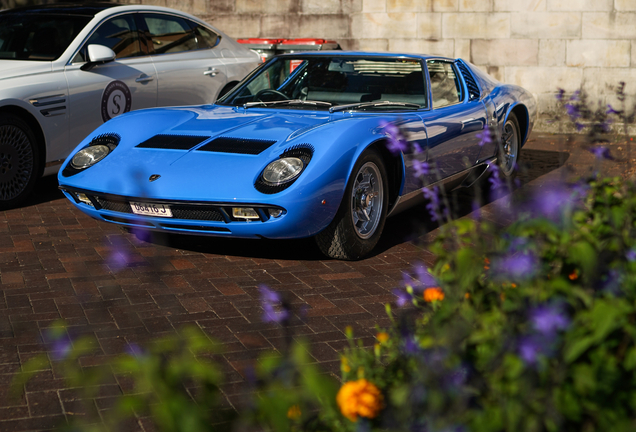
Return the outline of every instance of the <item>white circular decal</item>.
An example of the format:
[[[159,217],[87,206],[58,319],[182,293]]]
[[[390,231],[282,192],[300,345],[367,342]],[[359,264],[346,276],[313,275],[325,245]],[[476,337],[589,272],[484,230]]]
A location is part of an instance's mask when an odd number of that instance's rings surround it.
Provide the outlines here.
[[[103,121],[105,122],[123,113],[130,111],[132,98],[131,93],[126,84],[120,81],[111,81],[106,87],[102,95],[101,108],[101,113]]]

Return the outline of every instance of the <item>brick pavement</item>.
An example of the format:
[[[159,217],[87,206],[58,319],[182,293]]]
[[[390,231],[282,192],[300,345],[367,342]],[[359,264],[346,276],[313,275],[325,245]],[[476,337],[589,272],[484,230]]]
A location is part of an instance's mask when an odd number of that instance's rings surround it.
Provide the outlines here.
[[[283,337],[276,325],[262,323],[258,284],[265,284],[287,296],[298,310],[304,306],[308,318],[293,325],[295,337],[309,339],[312,357],[327,371],[338,374],[338,352],[345,344],[344,328],[350,324],[367,345],[372,343],[376,324],[387,324],[384,303],[394,300],[390,290],[400,284],[403,276],[416,262],[432,263],[434,256],[425,247],[437,234],[436,226],[425,217],[426,209],[420,205],[389,220],[379,245],[370,258],[355,262],[326,260],[310,240],[286,241],[242,240],[181,236],[156,236],[144,240],[118,227],[91,219],[79,212],[59,193],[54,176],[41,180],[31,201],[21,208],[0,213],[0,431],[50,430],[81,409],[75,390],[65,388],[63,378],[54,367],[42,370],[26,387],[21,397],[10,399],[6,388],[21,364],[34,355],[44,353],[52,347],[42,342],[45,329],[58,319],[66,320],[70,334],[93,334],[98,343],[96,355],[81,359],[81,367],[90,368],[122,352],[127,343],[143,343],[157,336],[172,333],[186,323],[195,324],[225,345],[225,352],[218,359],[227,379],[223,391],[230,405],[240,403],[248,390],[242,374],[245,366],[263,351],[281,348]],[[539,190],[551,181],[588,169],[594,159],[577,144],[567,147],[563,136],[534,135],[522,155],[532,166],[522,178],[522,185],[513,195],[480,208],[483,217],[504,224],[510,222],[498,205],[525,192]],[[101,388],[92,409],[104,413],[127,383],[115,380]],[[472,192],[465,190],[457,193],[455,211],[464,218],[471,212]],[[624,161],[607,164],[609,170],[624,171]],[[148,430],[145,421],[129,425],[132,430]]]

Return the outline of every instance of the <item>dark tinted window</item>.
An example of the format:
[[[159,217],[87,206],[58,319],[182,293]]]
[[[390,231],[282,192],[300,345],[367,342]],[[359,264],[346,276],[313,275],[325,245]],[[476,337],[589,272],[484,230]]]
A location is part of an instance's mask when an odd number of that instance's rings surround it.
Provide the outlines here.
[[[86,51],[88,45],[95,44],[106,46],[112,49],[116,54],[116,59],[138,56],[143,54],[140,48],[138,35],[134,19],[132,15],[125,15],[110,19],[101,24],[90,37],[73,61],[78,62],[88,61]]]
[[[151,39],[153,48],[155,54],[174,53],[193,50],[198,48],[194,32],[188,24],[186,20],[175,16],[159,14],[143,14],[142,18],[147,26],[149,38]]]
[[[57,59],[90,20],[90,17],[78,16],[65,16],[49,13],[45,15],[8,13],[0,15],[0,59],[36,60],[43,61],[51,61]]]
[[[212,48],[216,46],[219,41],[219,35],[213,32],[213,31],[191,21],[190,23],[194,29],[199,49],[208,48]]]

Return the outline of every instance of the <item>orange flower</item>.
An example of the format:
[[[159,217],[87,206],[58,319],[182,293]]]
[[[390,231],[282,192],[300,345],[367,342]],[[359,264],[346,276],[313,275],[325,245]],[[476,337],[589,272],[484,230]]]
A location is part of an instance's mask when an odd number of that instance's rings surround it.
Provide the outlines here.
[[[444,299],[444,294],[442,290],[438,287],[432,287],[424,290],[424,295],[423,293],[424,299],[427,303],[428,302],[440,301]]]
[[[389,336],[388,333],[384,332],[380,332],[376,334],[376,338],[380,343],[384,343],[388,341],[389,340]]]
[[[287,417],[292,420],[296,420],[300,418],[302,414],[302,413],[299,406],[297,405],[292,405],[289,409],[287,413]]]
[[[465,298],[468,299],[470,299],[471,296],[469,292],[466,292],[465,294]]]
[[[578,279],[578,270],[574,269],[568,276],[568,277],[570,280],[574,280]]]
[[[337,395],[336,400],[343,415],[353,422],[356,422],[358,416],[369,418],[375,418],[383,407],[383,396],[379,389],[372,383],[364,379],[346,382],[340,389]]]
[[[515,283],[511,283],[511,287],[514,288],[518,287],[517,286]]]

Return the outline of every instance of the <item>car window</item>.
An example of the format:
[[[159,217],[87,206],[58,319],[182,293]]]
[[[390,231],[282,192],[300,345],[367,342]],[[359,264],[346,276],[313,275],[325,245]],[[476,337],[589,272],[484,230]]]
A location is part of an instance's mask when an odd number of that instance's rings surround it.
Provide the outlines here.
[[[47,14],[1,13],[0,18],[0,59],[34,60],[39,61],[51,61],[59,58],[73,40],[86,25],[90,21],[90,17]]]
[[[218,43],[220,38],[218,34],[207,28],[194,22],[190,21],[189,22],[194,30],[196,37],[198,48],[202,49],[207,48],[211,48],[215,47]]]
[[[153,49],[155,54],[174,53],[188,51],[198,49],[197,43],[193,29],[188,24],[186,20],[176,16],[157,14],[143,14],[142,18],[146,25],[148,30],[148,35],[152,42]]]
[[[462,99],[461,85],[457,74],[452,64],[446,61],[434,60],[428,60],[427,65],[430,78],[432,102],[433,108],[437,108],[459,103]]]
[[[305,56],[295,57],[281,57],[269,62],[231,95],[220,102],[239,105],[249,102],[284,100],[284,98],[326,102],[334,105],[338,105],[386,101],[427,106],[427,98],[422,63],[414,59],[389,59],[369,57],[334,57]]]
[[[110,19],[99,25],[92,35],[89,38],[73,60],[73,62],[82,62],[87,61],[87,46],[93,44],[97,44],[109,47],[116,53],[116,58],[119,59],[143,55],[140,46],[138,34],[134,19],[132,15],[125,15]]]

